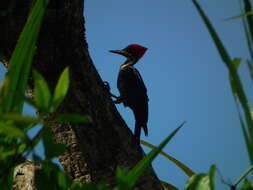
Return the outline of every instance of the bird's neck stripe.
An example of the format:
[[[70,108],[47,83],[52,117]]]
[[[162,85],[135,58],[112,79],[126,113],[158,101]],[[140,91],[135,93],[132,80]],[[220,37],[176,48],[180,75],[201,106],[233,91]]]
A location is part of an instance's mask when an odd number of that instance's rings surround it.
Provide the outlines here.
[[[125,69],[134,65],[135,63],[135,61],[133,60],[128,60],[123,64],[122,64],[120,68],[123,69]]]

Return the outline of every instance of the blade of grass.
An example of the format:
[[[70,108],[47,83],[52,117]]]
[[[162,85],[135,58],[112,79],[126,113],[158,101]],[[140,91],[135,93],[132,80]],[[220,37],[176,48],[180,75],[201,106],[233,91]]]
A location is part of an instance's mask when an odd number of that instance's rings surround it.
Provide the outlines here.
[[[253,34],[253,20],[252,15],[248,15],[246,18],[247,23],[249,32],[249,35],[251,40],[251,44],[252,46]],[[252,10],[251,4],[249,0],[245,0],[243,1],[244,3],[244,12],[246,13],[252,11],[251,8]]]
[[[249,158],[251,162],[252,164],[253,162],[253,148],[248,135],[247,130],[245,126],[244,122],[242,118],[242,115],[241,115],[237,99],[235,95],[233,94],[234,99],[236,106],[236,107],[238,114],[241,126],[242,129],[245,142],[249,156]]]
[[[237,19],[246,17],[253,14],[253,11],[248,11],[250,12],[246,12],[242,14],[235,16],[227,18],[224,20],[227,21]]]
[[[154,149],[142,160],[128,173],[125,180],[128,184],[129,189],[131,189],[135,184],[140,177],[145,171],[148,167],[150,167],[151,162],[154,160],[159,153],[165,146],[174,136],[182,127],[185,123],[184,121],[180,126],[171,133],[158,147]]]
[[[175,164],[182,170],[183,170],[185,174],[189,177],[190,177],[195,174],[191,169],[184,164],[168,154],[162,151],[159,153],[171,161]],[[152,149],[158,148],[157,147],[145,141],[141,140],[141,144]]]
[[[160,181],[164,188],[166,188],[168,190],[180,190],[178,188],[164,181]]]
[[[253,46],[252,48],[253,43],[252,34],[250,34],[250,30],[249,28],[250,26],[248,21],[250,21],[245,17],[244,16],[242,20],[243,24],[244,30],[247,42],[249,51],[250,52],[251,60],[253,60]],[[242,4],[243,1],[240,0],[239,2],[241,10],[243,13],[247,13],[248,11],[246,10],[251,10],[251,6],[250,2],[248,2],[244,1],[244,7]]]
[[[231,76],[233,79],[233,81],[236,93],[241,104],[243,109],[248,129],[249,132],[250,142],[252,146],[253,138],[253,123],[247,98],[243,89],[243,87],[240,79],[238,75],[237,71],[232,62],[226,50],[218,36],[216,32],[212,26],[209,20],[200,6],[197,2],[196,0],[192,0],[200,15],[208,29],[209,32],[223,61],[227,67]]]
[[[246,61],[248,68],[251,80],[253,83],[253,70],[252,63],[248,60],[246,60]]]
[[[4,101],[2,101],[1,109],[0,111],[5,112],[15,111],[16,112],[20,112],[24,101],[24,94],[26,86],[30,71],[31,66],[34,53],[36,47],[35,47],[38,36],[43,18],[44,13],[46,9],[46,5],[48,4],[48,0],[37,0],[30,14],[13,53],[9,63],[9,69],[4,82],[8,84],[4,98]]]
[[[253,169],[253,165],[252,165],[239,177],[233,185],[235,187],[250,173]]]
[[[249,156],[251,163],[253,163],[253,147],[251,142],[250,144],[250,139],[248,135],[248,133],[243,120],[240,110],[236,95],[234,94],[233,93],[234,102],[235,100],[236,107],[238,114],[241,126],[243,133],[244,138],[246,145]],[[231,87],[232,89],[232,85],[231,83]]]
[[[232,76],[230,75],[229,74],[229,78],[231,89],[233,93],[232,93],[235,103],[239,118],[241,126],[243,133],[244,138],[246,145],[250,160],[253,164],[253,147],[251,143],[250,144],[250,140],[242,117],[239,106],[237,99],[236,93],[236,89],[234,81]],[[232,61],[232,63],[236,69],[238,69],[242,59],[236,58]]]

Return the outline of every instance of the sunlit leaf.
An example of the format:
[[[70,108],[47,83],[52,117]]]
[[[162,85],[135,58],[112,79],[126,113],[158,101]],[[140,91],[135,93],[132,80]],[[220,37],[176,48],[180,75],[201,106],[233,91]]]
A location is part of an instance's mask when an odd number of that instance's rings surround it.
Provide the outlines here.
[[[243,184],[240,189],[241,190],[253,190],[253,184],[249,182],[251,181],[247,180],[249,179],[245,179]]]
[[[42,75],[35,71],[33,73],[35,88],[34,92],[35,94],[35,103],[37,108],[41,111],[49,112],[49,107],[51,99],[51,94],[48,85],[46,81],[43,77]]]
[[[43,122],[40,119],[29,116],[25,116],[17,113],[10,113],[6,114],[0,114],[0,120],[11,121],[18,125],[27,125],[27,126],[31,124],[37,124]]]
[[[17,127],[13,125],[6,123],[0,122],[0,134],[3,134],[9,137],[13,138],[17,138],[24,137],[26,136],[24,132],[24,131]]]
[[[213,164],[210,169],[208,174],[196,174],[194,175],[190,178],[185,186],[185,190],[214,190],[214,176],[216,169],[216,168]]]
[[[1,102],[0,109],[0,113],[15,112],[21,112],[23,106],[24,100],[24,96],[30,71],[31,66],[36,47],[36,42],[39,34],[40,28],[45,10],[49,0],[37,0],[30,14],[16,46],[9,62],[8,68],[8,72],[5,77],[4,82],[5,89],[4,94],[1,98],[3,98]]]
[[[52,104],[52,109],[54,110],[61,104],[65,97],[67,93],[69,86],[69,68],[65,68],[58,81],[55,89],[54,92]]]

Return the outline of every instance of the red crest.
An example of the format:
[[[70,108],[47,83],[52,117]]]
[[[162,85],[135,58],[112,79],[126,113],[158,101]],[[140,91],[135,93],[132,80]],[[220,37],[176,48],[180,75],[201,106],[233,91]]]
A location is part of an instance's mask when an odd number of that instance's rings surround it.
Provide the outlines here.
[[[132,45],[128,45],[124,50],[125,50],[135,57],[137,61],[136,62],[143,57],[143,56],[147,50],[148,48],[145,47],[137,44],[130,44]]]

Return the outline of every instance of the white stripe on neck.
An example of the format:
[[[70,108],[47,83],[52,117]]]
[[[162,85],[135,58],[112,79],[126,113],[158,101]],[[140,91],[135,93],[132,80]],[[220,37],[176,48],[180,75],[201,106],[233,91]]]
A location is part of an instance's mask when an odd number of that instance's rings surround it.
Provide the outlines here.
[[[133,61],[129,61],[129,62],[122,64],[120,68],[122,70],[130,67],[134,65],[136,63]]]

